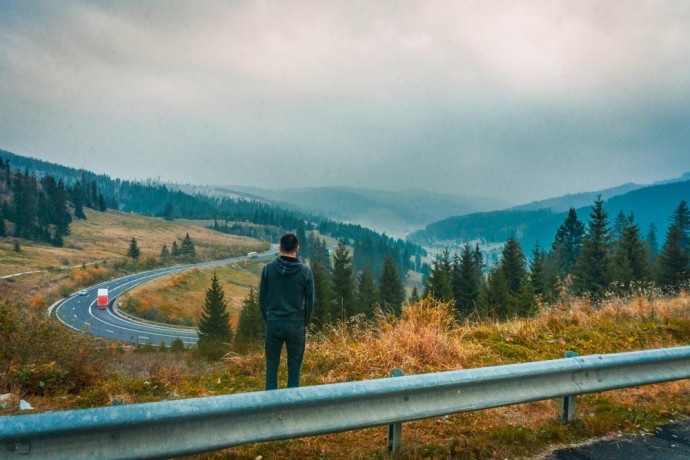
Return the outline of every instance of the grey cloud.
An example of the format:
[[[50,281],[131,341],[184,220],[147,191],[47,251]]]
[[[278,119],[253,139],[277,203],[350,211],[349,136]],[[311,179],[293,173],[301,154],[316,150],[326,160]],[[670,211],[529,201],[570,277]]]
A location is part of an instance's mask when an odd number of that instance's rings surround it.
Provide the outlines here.
[[[342,1],[254,2],[171,2],[1,2],[0,12],[5,25],[0,33],[0,148],[127,177],[160,177],[165,180],[280,187],[335,184],[390,188],[418,187],[518,201],[609,186],[628,181],[651,181],[683,173],[690,156],[687,127],[690,92],[690,5],[684,2],[414,2],[348,2]]]

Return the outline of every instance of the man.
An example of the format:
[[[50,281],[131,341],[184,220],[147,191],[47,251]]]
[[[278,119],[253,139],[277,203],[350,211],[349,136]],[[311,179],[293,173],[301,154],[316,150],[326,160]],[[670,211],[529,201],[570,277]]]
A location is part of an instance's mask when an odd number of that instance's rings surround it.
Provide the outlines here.
[[[283,344],[287,347],[288,388],[299,386],[300,371],[304,354],[305,340],[305,330],[311,319],[314,306],[314,281],[310,268],[299,261],[296,257],[299,247],[296,235],[289,233],[281,237],[278,258],[262,268],[259,292],[259,305],[265,322],[266,390],[273,390],[278,388],[277,376]]]

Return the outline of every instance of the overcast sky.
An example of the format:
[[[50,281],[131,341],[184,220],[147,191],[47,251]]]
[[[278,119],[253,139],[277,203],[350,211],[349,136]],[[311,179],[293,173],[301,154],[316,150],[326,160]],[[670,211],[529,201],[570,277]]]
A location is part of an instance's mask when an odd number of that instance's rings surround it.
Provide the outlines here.
[[[248,185],[272,188],[331,185],[394,189],[414,187],[457,194],[493,197],[516,203],[573,192],[594,190],[631,181],[645,183],[678,176],[690,170],[690,1],[417,1],[131,1],[105,2],[0,0],[0,149],[125,178],[150,178],[199,184]]]

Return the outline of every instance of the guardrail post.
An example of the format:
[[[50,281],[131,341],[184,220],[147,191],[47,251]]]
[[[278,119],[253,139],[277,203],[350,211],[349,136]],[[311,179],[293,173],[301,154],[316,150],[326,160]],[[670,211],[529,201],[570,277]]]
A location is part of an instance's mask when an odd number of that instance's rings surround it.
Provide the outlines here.
[[[569,423],[574,420],[575,412],[575,396],[573,395],[562,397],[561,410],[561,423]],[[565,351],[565,358],[573,358],[578,356],[578,353],[571,351]]]
[[[402,423],[398,421],[397,423],[389,424],[388,429],[388,450],[391,454],[395,454],[399,449],[401,444],[402,430]],[[396,368],[389,372],[389,377],[403,377],[403,371]]]

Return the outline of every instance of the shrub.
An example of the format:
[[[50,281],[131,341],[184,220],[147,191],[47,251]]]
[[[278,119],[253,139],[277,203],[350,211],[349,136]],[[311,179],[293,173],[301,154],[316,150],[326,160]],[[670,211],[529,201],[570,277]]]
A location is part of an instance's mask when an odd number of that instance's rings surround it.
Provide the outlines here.
[[[12,384],[20,386],[22,392],[32,394],[47,394],[55,392],[77,392],[102,379],[105,360],[105,351],[97,340],[64,328],[57,322],[45,317],[42,313],[32,312],[6,301],[0,305],[0,373],[11,377],[0,381],[0,391],[9,391]]]

